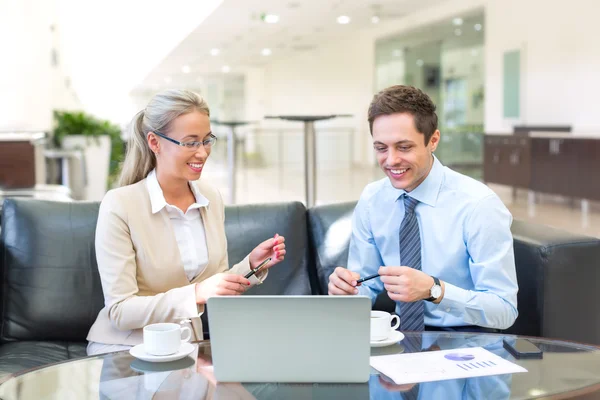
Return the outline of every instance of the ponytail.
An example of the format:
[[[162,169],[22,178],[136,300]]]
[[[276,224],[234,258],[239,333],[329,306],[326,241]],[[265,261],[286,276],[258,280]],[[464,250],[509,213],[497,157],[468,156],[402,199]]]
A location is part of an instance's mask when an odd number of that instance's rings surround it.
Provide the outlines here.
[[[142,110],[135,115],[130,124],[129,129],[129,137],[127,147],[127,151],[119,180],[119,186],[124,186],[136,183],[142,180],[148,175],[150,171],[156,167],[156,159],[149,146],[146,137],[147,133],[144,128],[144,111]]]

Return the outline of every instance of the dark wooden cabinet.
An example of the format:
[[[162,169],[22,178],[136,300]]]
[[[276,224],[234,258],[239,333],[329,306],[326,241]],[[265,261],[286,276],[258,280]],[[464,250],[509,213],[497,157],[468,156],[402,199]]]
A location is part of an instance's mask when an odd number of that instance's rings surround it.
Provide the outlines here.
[[[514,135],[486,135],[484,142],[484,182],[503,184],[519,188],[525,188],[537,192],[594,200],[600,200],[600,180],[593,178],[600,169],[600,139],[586,138],[571,138],[561,135],[557,137],[534,137]]]
[[[42,133],[0,133],[0,189],[14,189],[31,188],[40,183],[45,183],[45,162],[43,154],[43,146],[45,135]]]
[[[582,139],[582,145],[576,160],[576,172],[573,178],[577,183],[577,193],[581,198],[590,199],[600,199],[600,179],[598,175],[600,172],[600,140],[588,139]]]
[[[531,174],[531,161],[530,142],[525,138],[521,138],[513,136],[495,136],[489,135],[485,137],[484,146],[484,181],[514,186],[520,188],[527,188],[530,186]]]
[[[574,197],[580,197],[575,195],[576,190],[576,186],[573,180],[576,169],[577,151],[581,144],[569,139],[532,138],[532,159],[536,161],[532,165],[532,178],[531,189],[537,192],[548,193]]]

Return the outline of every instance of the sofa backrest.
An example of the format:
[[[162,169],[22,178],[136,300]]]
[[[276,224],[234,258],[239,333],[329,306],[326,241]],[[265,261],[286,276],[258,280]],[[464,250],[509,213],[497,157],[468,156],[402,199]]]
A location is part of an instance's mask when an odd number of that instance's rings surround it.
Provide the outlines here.
[[[255,286],[245,293],[251,295],[312,295],[311,282],[316,274],[313,264],[309,261],[306,215],[306,209],[302,203],[298,202],[285,203],[230,206],[225,207],[225,227],[228,245],[228,254],[230,266],[240,261],[261,242],[272,237],[277,233],[285,237],[286,251],[285,260],[269,271],[269,277],[263,284]]]
[[[94,240],[99,204],[82,202],[68,203],[23,199],[8,199],[4,201],[0,241],[3,243],[2,282],[0,323],[1,323],[0,339],[4,341],[21,340],[84,340],[91,325],[103,305],[103,296],[95,257]]]
[[[328,278],[337,266],[346,267],[347,263],[352,226],[352,217],[356,202],[348,202],[314,207],[308,210],[309,237],[312,256],[314,261],[318,280],[318,289],[320,294],[328,294]],[[376,300],[373,309],[390,312],[394,312],[395,304],[384,291]]]
[[[85,202],[67,203],[14,198],[5,200],[0,233],[0,269],[3,277],[0,292],[0,341],[25,340],[60,340],[83,341],[104,303],[101,284],[96,261],[94,242],[99,203]],[[230,265],[239,262],[259,243],[278,233],[286,237],[286,260],[269,271],[269,279],[248,291],[249,295],[265,294],[278,295],[312,295],[311,281],[316,273],[309,260],[306,221],[306,210],[302,203],[293,203],[234,206],[226,207],[225,229],[228,240],[228,254]]]

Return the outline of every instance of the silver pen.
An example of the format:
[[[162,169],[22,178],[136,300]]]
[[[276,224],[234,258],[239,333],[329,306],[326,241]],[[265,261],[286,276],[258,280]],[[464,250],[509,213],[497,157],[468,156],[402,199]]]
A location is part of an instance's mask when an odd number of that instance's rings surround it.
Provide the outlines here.
[[[268,258],[262,262],[257,268],[253,269],[251,267],[251,271],[247,274],[245,276],[246,279],[250,278],[253,275],[259,272],[261,268],[267,264],[271,261],[271,258]]]

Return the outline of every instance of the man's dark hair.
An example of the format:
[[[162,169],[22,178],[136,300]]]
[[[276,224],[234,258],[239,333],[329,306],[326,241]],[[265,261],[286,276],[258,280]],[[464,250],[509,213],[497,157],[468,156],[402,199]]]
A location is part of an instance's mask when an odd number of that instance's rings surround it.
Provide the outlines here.
[[[437,130],[438,118],[435,112],[436,108],[430,97],[419,89],[411,86],[396,85],[387,88],[381,91],[374,96],[368,111],[368,118],[371,135],[374,120],[379,116],[384,115],[389,115],[397,113],[408,113],[412,115],[414,119],[416,130],[424,135],[425,139],[425,145],[428,144],[433,133]]]

